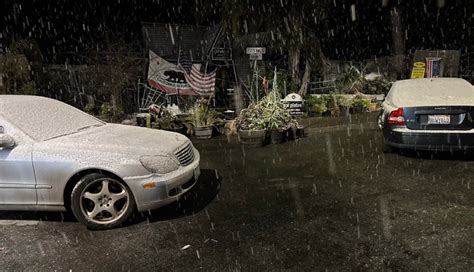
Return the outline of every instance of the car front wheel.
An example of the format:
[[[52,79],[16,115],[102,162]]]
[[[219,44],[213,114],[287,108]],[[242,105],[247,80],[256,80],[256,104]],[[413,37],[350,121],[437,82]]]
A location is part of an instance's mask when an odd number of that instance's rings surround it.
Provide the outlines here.
[[[132,194],[130,190],[125,184],[118,180],[102,174],[94,173],[85,176],[77,183],[72,191],[71,198],[71,207],[76,219],[91,229],[102,229],[113,228],[121,225],[129,219],[135,208],[135,202]]]

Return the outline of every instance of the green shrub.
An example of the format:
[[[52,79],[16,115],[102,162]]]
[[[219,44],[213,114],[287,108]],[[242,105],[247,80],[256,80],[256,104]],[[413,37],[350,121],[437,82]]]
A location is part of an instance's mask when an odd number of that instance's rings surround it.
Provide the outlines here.
[[[286,127],[290,123],[291,119],[289,112],[285,107],[278,97],[273,93],[271,93],[259,102],[260,106],[262,109],[262,118],[266,124],[266,129],[282,129]]]
[[[363,97],[361,96],[357,96],[353,99],[352,108],[354,112],[364,112],[368,111],[371,100]]]
[[[122,110],[118,109],[111,104],[113,103],[107,102],[106,102],[102,104],[100,108],[100,112],[101,118],[105,119],[110,122],[119,122],[123,115],[124,114]]]
[[[151,112],[151,113],[154,117],[155,121],[152,127],[154,128],[166,130],[173,130],[183,126],[182,125],[178,119],[170,110],[165,107],[161,106],[158,112]]]
[[[328,110],[327,105],[327,99],[323,96],[318,97],[314,96],[308,96],[305,101],[305,105],[308,112],[323,113],[327,111]]]
[[[23,84],[20,89],[20,93],[24,95],[36,95],[37,93],[37,88],[35,82],[31,81],[30,81]]]
[[[366,81],[363,92],[366,94],[383,94],[387,95],[392,85],[392,82],[382,78],[377,78],[377,79],[370,81]]]
[[[256,104],[258,103],[251,103],[249,106],[241,111],[237,119],[237,128],[241,130],[259,130],[266,129],[266,125],[264,120],[261,118],[262,114],[262,109]]]

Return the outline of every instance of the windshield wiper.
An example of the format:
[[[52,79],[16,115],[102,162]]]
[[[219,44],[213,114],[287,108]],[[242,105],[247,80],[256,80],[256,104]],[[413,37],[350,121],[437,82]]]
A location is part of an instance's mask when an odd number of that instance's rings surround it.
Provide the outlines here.
[[[77,129],[76,131],[80,131],[90,128],[95,127],[99,127],[105,125],[103,124],[93,124],[95,125],[90,125],[82,127]]]
[[[106,124],[93,124],[95,125],[90,125],[86,126],[76,129],[76,131],[71,132],[54,136],[49,138],[43,140],[45,141],[61,137],[74,134],[86,129],[93,127],[99,127],[104,125]]]

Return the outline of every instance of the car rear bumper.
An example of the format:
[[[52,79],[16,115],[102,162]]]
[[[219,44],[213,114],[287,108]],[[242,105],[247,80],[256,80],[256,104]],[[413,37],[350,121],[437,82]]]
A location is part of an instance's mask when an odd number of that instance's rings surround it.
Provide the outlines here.
[[[422,131],[411,130],[407,128],[395,128],[388,130],[385,134],[385,139],[387,144],[394,147],[399,148],[422,150],[445,151],[464,151],[474,149],[474,130],[442,131],[437,131],[433,130],[427,131],[426,130]]]
[[[132,177],[124,178],[124,180],[129,186],[133,193],[137,207],[138,212],[156,209],[178,200],[181,196],[192,188],[196,183],[200,174],[200,166],[199,168],[200,157],[198,151],[194,149],[195,155],[195,160],[190,164],[170,173],[162,175],[154,174],[138,177]]]

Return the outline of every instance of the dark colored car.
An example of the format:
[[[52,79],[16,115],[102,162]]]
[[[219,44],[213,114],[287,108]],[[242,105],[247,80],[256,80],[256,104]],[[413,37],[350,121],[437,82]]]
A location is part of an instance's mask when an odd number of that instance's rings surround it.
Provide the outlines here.
[[[390,152],[394,148],[439,151],[466,151],[474,148],[474,87],[468,82],[459,78],[427,78],[425,79],[412,79],[398,81],[394,83],[383,104],[383,108],[378,119],[378,125],[382,129],[384,137],[384,152]]]

